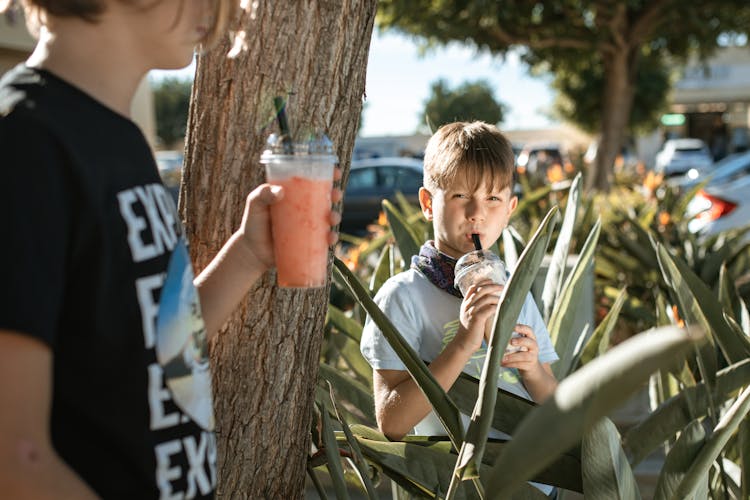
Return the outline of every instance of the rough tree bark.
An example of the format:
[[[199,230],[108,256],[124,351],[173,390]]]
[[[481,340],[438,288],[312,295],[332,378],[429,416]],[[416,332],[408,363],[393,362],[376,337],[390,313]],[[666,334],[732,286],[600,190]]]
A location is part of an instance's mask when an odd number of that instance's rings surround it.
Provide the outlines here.
[[[232,25],[238,37],[199,57],[189,119],[186,146],[186,163],[179,201],[195,269],[201,270],[238,226],[247,193],[265,179],[259,160],[267,135],[274,129],[273,96],[289,95],[287,111],[292,129],[323,127],[336,146],[341,165],[348,168],[364,94],[367,59],[377,0],[307,0],[291,2],[243,2]],[[228,498],[302,498],[306,460],[310,447],[311,414],[329,288],[306,291],[276,289],[274,273],[268,273],[251,291],[241,309],[230,320],[211,347],[218,451],[217,496]]]

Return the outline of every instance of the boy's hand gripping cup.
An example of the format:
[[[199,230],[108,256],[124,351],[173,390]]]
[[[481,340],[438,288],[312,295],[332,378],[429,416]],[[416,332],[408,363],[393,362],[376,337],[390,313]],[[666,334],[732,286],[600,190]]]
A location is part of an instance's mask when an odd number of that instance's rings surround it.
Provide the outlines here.
[[[311,288],[324,286],[327,278],[328,246],[328,236],[330,229],[331,194],[334,168],[338,161],[331,142],[325,134],[315,134],[306,142],[292,144],[288,138],[272,135],[269,139],[267,148],[261,156],[261,163],[265,165],[266,178],[269,183],[282,186],[284,190],[284,197],[270,207],[271,223],[278,286],[284,288]]]
[[[498,284],[504,285],[506,281],[506,270],[503,261],[491,251],[479,249],[463,255],[457,262],[455,268],[455,273],[454,286],[459,289],[462,295],[465,297],[469,287],[473,284],[488,280]],[[520,347],[516,347],[509,344],[506,348],[506,352],[512,353],[521,350]],[[521,336],[514,331],[511,338]]]

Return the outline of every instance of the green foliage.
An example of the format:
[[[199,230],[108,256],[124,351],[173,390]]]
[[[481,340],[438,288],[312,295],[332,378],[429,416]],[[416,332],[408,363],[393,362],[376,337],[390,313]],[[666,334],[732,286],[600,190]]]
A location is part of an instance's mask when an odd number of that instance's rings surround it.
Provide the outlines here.
[[[606,83],[603,64],[600,60],[601,55],[594,53],[587,57],[578,57],[563,61],[555,66],[552,87],[559,92],[554,104],[555,111],[561,119],[574,123],[583,130],[594,134],[602,129],[602,102]],[[627,128],[633,134],[650,132],[658,125],[660,116],[667,108],[667,97],[671,86],[669,69],[664,63],[660,55],[643,48],[638,59],[633,104]],[[540,63],[538,67],[545,67],[545,63]]]
[[[430,126],[436,129],[445,124],[456,121],[467,121],[480,120],[492,124],[497,124],[503,120],[504,106],[496,101],[492,87],[487,81],[481,80],[474,82],[466,82],[454,89],[450,89],[446,81],[441,79],[431,84],[431,95],[426,102],[424,109],[420,117],[420,123],[426,119]]]
[[[154,106],[156,118],[156,129],[157,135],[162,143],[168,146],[179,140],[184,138],[186,131],[192,84],[191,80],[169,77],[154,83],[153,90]]]
[[[561,382],[554,396],[540,406],[494,387],[488,369],[480,380],[463,374],[447,393],[434,384],[428,369],[370,299],[386,278],[403,270],[409,259],[393,257],[408,255],[429,232],[417,211],[405,206],[385,205],[393,230],[386,226],[336,261],[334,288],[354,296],[355,304],[343,301],[330,307],[320,374],[333,387],[321,386],[316,394],[336,431],[340,456],[361,455],[368,462],[373,482],[382,474],[394,481],[407,495],[429,498],[489,498],[535,498],[540,494],[524,481],[531,479],[601,498],[638,498],[632,467],[661,446],[667,452],[659,483],[659,495],[690,498],[723,497],[730,491],[738,498],[743,492],[720,464],[747,471],[749,392],[741,390],[750,384],[747,297],[737,285],[737,279],[748,274],[743,258],[747,249],[727,236],[702,241],[687,233],[683,198],[658,185],[655,178],[631,188],[624,179],[610,195],[582,196],[579,181],[572,183],[570,192],[547,190],[512,220],[515,227],[530,228],[528,233],[503,235],[504,256],[524,251],[522,258],[513,257],[514,276],[530,279],[539,267],[538,258],[540,235],[575,254],[571,271],[545,282],[544,294],[552,309],[548,327],[565,368],[557,372]],[[371,384],[355,346],[361,334],[366,310],[379,325],[439,415],[450,437],[410,436],[393,443],[373,429]],[[621,436],[606,417],[651,376],[654,386],[653,411]],[[576,326],[569,320],[582,306],[583,271],[593,265],[597,276],[598,303],[607,313],[592,333],[593,325]],[[551,217],[538,219],[540,201],[565,208],[567,221],[554,230]],[[507,308],[527,290],[511,276],[499,308]],[[489,353],[507,340],[507,326],[497,319]],[[494,442],[481,430],[491,427],[514,436],[510,442]],[[457,412],[475,415],[464,440]],[[475,484],[451,484],[457,464]],[[309,462],[317,471],[335,455],[322,453]],[[634,336],[629,332],[634,316],[646,332]],[[348,484],[366,488],[364,481],[348,479]],[[611,308],[603,293],[614,289]],[[342,474],[352,476],[351,464]],[[705,436],[694,435],[699,426]],[[692,330],[681,329],[684,321]]]

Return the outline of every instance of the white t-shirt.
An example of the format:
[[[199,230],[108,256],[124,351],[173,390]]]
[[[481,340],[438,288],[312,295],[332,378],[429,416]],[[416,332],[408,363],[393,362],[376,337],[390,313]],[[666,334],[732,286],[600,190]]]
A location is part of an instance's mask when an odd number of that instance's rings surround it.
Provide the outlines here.
[[[433,284],[418,270],[410,269],[388,279],[375,296],[375,301],[403,337],[424,361],[430,362],[436,358],[448,341],[454,337],[458,329],[461,299],[442,290]],[[406,368],[375,323],[368,316],[363,331],[360,348],[363,355],[374,369],[402,370]],[[529,293],[516,322],[530,327],[536,336],[539,349],[539,360],[543,363],[551,363],[559,359],[552,344],[546,327],[533,299]],[[501,367],[497,386],[524,398],[532,400],[515,369]],[[432,412],[415,426],[414,433],[420,435],[446,435],[445,431],[436,414]],[[483,347],[467,364],[463,371],[479,379],[486,352]],[[508,435],[492,429],[489,437],[508,439]],[[464,425],[468,427],[469,415],[462,414]]]

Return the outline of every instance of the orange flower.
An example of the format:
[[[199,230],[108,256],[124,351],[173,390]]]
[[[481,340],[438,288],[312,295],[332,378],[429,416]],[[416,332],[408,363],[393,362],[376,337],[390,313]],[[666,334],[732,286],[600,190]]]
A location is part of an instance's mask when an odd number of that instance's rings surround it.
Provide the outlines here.
[[[380,211],[377,222],[378,225],[382,226],[386,226],[388,222],[387,217],[384,211]]]
[[[553,183],[561,181],[565,179],[565,176],[563,172],[562,167],[558,164],[553,164],[547,171],[547,177],[549,181]]]
[[[653,192],[662,182],[663,178],[662,174],[655,175],[653,171],[649,171],[644,181],[643,185],[645,189],[649,192]]]
[[[349,269],[353,271],[356,270],[358,264],[358,260],[362,250],[362,243],[358,247],[354,247],[345,255],[341,259]]]
[[[677,326],[681,328],[685,326],[685,324],[684,320],[679,317],[678,307],[675,305],[672,306],[672,311],[673,317]]]
[[[658,219],[659,225],[663,227],[668,225],[671,221],[671,217],[669,213],[665,211],[661,211],[658,216]]]
[[[566,161],[564,165],[564,171],[567,173],[573,173],[575,169],[574,165],[569,161]]]

